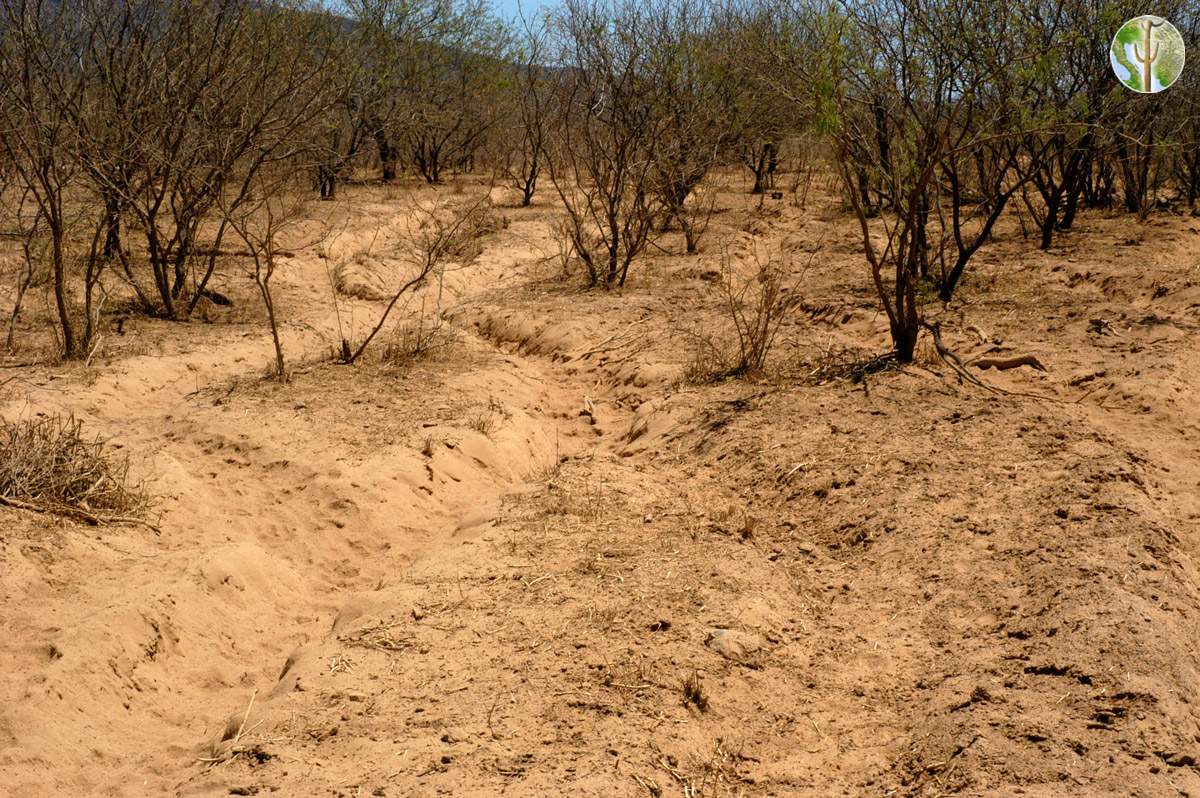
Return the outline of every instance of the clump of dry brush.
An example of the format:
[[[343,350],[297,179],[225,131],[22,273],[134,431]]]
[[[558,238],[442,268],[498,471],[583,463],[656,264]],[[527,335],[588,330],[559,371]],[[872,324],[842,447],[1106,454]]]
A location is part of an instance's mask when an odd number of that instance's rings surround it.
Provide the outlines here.
[[[85,435],[81,422],[72,416],[53,415],[37,418],[27,418],[12,422],[0,419],[0,503],[22,509],[61,514],[94,524],[109,522],[136,522],[151,525],[135,517],[146,510],[149,500],[142,484],[130,481],[128,456],[115,453],[105,439]]]

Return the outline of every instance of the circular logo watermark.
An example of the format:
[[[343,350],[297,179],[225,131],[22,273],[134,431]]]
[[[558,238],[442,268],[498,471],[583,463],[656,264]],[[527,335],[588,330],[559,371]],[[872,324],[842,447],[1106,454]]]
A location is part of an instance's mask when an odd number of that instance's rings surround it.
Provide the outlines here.
[[[1166,19],[1150,15],[1144,15],[1129,20],[1116,32],[1110,48],[1110,60],[1113,71],[1127,88],[1140,93],[1157,93],[1170,87],[1178,78],[1183,70],[1185,57],[1185,43],[1177,29]]]

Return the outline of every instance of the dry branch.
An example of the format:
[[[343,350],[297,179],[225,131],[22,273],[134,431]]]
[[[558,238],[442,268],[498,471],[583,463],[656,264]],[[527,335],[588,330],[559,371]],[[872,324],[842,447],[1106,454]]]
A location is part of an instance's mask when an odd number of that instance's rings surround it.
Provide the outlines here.
[[[151,522],[144,519],[130,516],[108,515],[101,515],[85,511],[81,509],[64,505],[42,505],[23,501],[0,495],[0,504],[16,509],[44,514],[53,514],[76,519],[95,526],[117,524],[143,525],[157,534],[161,534],[161,528]]]
[[[1003,358],[981,358],[974,360],[969,364],[984,370],[993,368],[1001,371],[1028,365],[1042,372],[1049,371],[1035,355],[1026,354]]]

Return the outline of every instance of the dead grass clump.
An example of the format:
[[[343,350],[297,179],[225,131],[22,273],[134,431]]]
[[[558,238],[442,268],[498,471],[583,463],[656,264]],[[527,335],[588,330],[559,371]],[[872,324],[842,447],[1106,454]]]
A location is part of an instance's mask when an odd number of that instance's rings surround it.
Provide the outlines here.
[[[812,361],[802,366],[808,382],[819,385],[841,380],[846,380],[856,383],[861,382],[867,375],[883,371],[895,365],[897,361],[894,352],[877,354],[854,348],[840,347],[830,347]]]
[[[698,672],[694,670],[682,683],[682,693],[685,706],[689,705],[694,707],[701,712],[707,711],[709,707],[709,699]]]
[[[142,512],[149,502],[143,487],[130,481],[127,455],[116,455],[103,439],[85,437],[80,420],[54,415],[11,422],[0,420],[0,501],[10,506],[71,516],[93,523],[137,520],[127,517]]]
[[[401,367],[453,345],[458,340],[454,329],[437,317],[430,317],[422,314],[419,318],[399,324],[380,351],[380,360],[387,365]]]
[[[434,229],[433,238],[442,244],[444,254],[449,258],[464,264],[471,263],[482,253],[484,238],[507,228],[509,223],[507,217],[497,212],[489,199],[454,212],[452,219],[447,222],[435,217],[432,221]]]
[[[468,418],[467,423],[468,427],[488,437],[498,429],[501,422],[511,417],[511,415],[500,402],[491,396],[486,407]]]
[[[423,440],[422,446],[420,451],[423,456],[427,458],[432,458],[436,449],[436,440],[434,436],[430,435],[426,435]]]

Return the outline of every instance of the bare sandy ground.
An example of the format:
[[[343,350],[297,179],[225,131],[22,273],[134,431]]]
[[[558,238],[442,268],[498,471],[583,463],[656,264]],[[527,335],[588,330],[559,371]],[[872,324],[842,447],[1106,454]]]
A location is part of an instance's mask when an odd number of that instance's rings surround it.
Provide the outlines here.
[[[262,379],[271,350],[242,267],[231,260],[220,279],[236,306],[183,326],[131,316],[91,365],[0,370],[3,415],[71,412],[124,448],[158,500],[162,535],[137,527],[83,527],[57,519],[0,509],[0,794],[19,796],[793,795],[1200,796],[1200,572],[1200,401],[1200,219],[1163,213],[1143,225],[1093,212],[1049,253],[1039,253],[1011,219],[984,252],[952,307],[931,311],[960,356],[1035,354],[1048,370],[971,371],[999,391],[964,382],[927,350],[913,367],[833,380],[835,353],[886,351],[886,323],[875,307],[854,226],[826,196],[806,208],[723,193],[706,252],[692,258],[658,252],[636,266],[623,293],[588,293],[556,273],[549,193],[530,209],[501,208],[510,224],[488,238],[477,262],[452,276],[454,344],[407,365],[331,363],[339,325],[360,335],[381,303],[332,297],[332,262],[386,262],[411,216],[406,192],[354,189],[334,240],[295,251],[276,280],[294,378],[284,387]],[[751,239],[798,253],[806,311],[785,327],[767,378],[696,385],[681,379],[693,357],[690,331],[720,331],[717,241]]]

